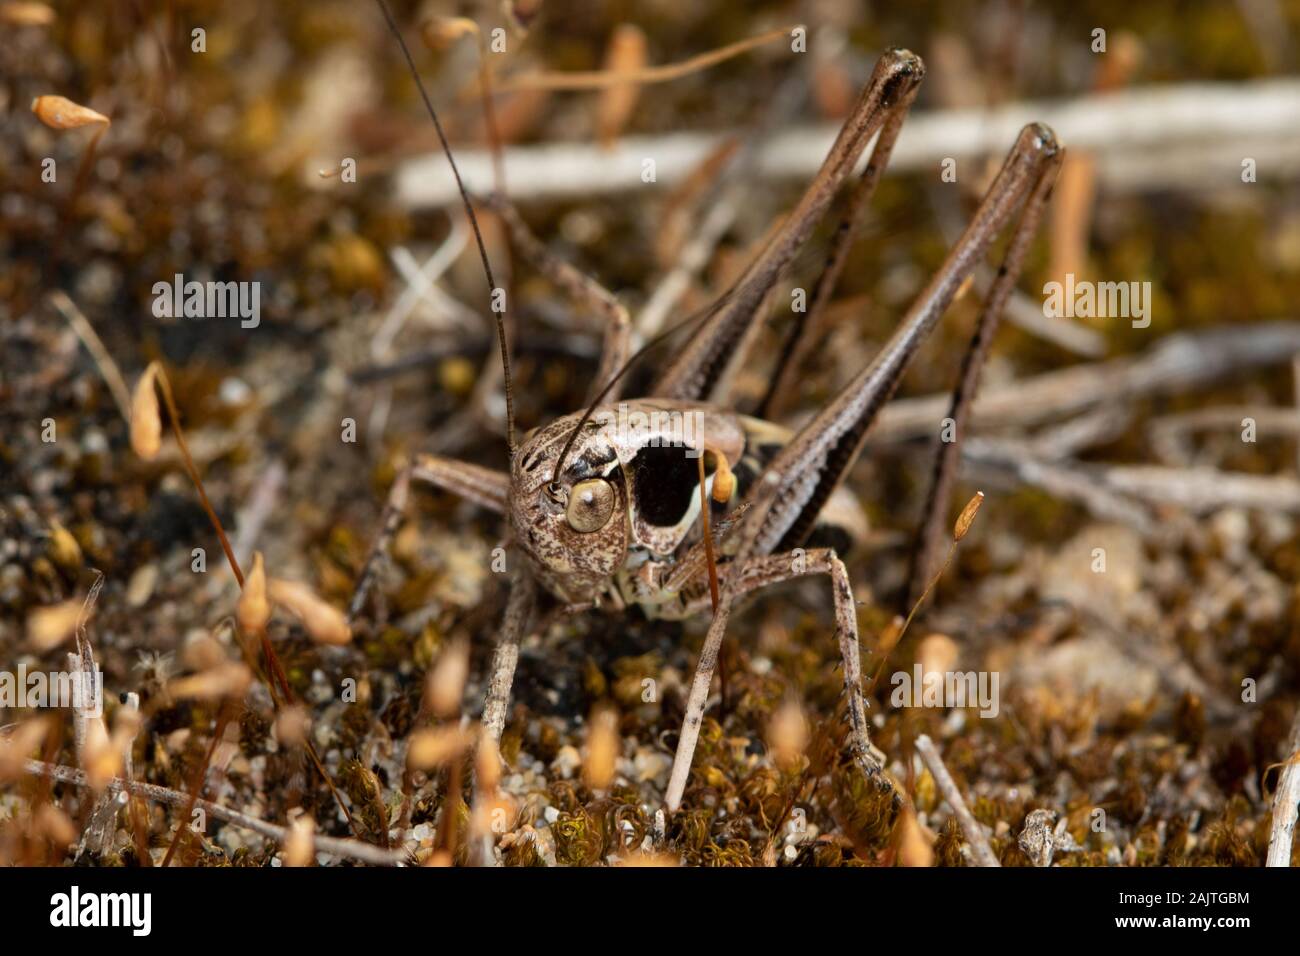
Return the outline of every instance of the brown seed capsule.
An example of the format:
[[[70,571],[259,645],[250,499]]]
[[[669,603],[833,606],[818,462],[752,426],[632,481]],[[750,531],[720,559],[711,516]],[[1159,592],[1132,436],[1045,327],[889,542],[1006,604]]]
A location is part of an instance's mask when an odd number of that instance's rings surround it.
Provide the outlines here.
[[[464,36],[478,33],[478,26],[473,20],[462,17],[437,17],[426,21],[421,28],[422,37],[429,48],[435,51],[443,51]]]
[[[59,604],[35,609],[29,614],[27,624],[29,646],[37,653],[42,653],[57,646],[73,635],[80,615],[82,604],[80,600],[73,599]]]
[[[587,741],[587,753],[583,768],[584,779],[592,790],[606,790],[614,779],[617,758],[620,752],[621,742],[618,732],[618,716],[612,707],[596,707],[591,716]]]
[[[350,627],[340,611],[320,598],[307,586],[299,582],[270,578],[267,584],[267,592],[271,601],[288,609],[301,620],[310,637],[319,643],[333,645],[344,645],[350,643],[352,636]]]
[[[901,637],[906,621],[901,615],[895,615],[889,623],[881,633],[878,644],[877,653],[883,655],[891,653]]]
[[[262,633],[270,617],[270,608],[267,598],[267,589],[262,552],[256,552],[237,605],[237,618],[240,628],[250,634]]]
[[[984,493],[980,490],[964,507],[955,524],[953,533],[954,541],[961,541],[967,534],[984,499]]]
[[[900,822],[901,831],[898,860],[901,865],[908,867],[928,867],[933,864],[934,854],[931,843],[918,821],[914,812],[908,809]]]
[[[469,649],[467,641],[458,640],[447,647],[440,656],[429,677],[428,684],[429,704],[436,716],[445,719],[453,718],[459,713],[469,670]]]
[[[770,720],[767,735],[773,758],[779,767],[786,769],[796,766],[806,751],[809,744],[809,731],[806,719],[802,709],[796,701],[788,700],[777,708]]]
[[[955,641],[942,633],[933,633],[924,638],[917,644],[916,659],[925,673],[947,673],[953,670],[959,658],[959,649]]]
[[[417,731],[411,735],[408,757],[408,764],[413,770],[431,770],[444,765],[464,752],[474,742],[474,735],[467,730],[452,726],[453,727],[428,728]]]
[[[51,559],[56,565],[65,570],[74,571],[81,567],[83,560],[81,548],[73,535],[59,522],[53,521],[51,527],[49,549]]]
[[[310,815],[303,813],[296,817],[290,824],[283,846],[283,862],[286,867],[302,867],[309,866],[314,862],[315,848],[315,821]]]
[[[168,693],[176,699],[215,700],[223,698],[240,699],[252,681],[252,673],[245,664],[234,661],[228,661],[195,674],[175,679],[167,685]]]
[[[132,448],[139,457],[147,461],[154,459],[161,448],[161,418],[158,400],[154,386],[159,367],[157,362],[151,362],[138,382],[133,394],[131,408],[130,435]]]
[[[736,480],[725,455],[714,451],[715,469],[712,487],[712,494],[713,500],[719,503],[728,503],[734,494],[736,486]]]
[[[57,95],[44,95],[34,99],[31,105],[32,112],[46,125],[52,128],[64,130],[99,124],[106,126],[110,125],[110,119],[94,110]]]
[[[45,26],[54,22],[55,16],[54,10],[46,4],[37,2],[7,2],[0,5],[0,20],[9,23],[19,26]]]
[[[18,723],[7,735],[0,735],[0,784],[9,782],[24,774],[24,763],[27,758],[36,756],[37,749],[43,742],[49,730],[49,723],[43,716]]]
[[[501,763],[498,743],[487,734],[482,734],[479,738],[475,760],[475,771],[477,784],[481,787],[484,793],[489,794],[495,790],[499,784],[501,775]]]

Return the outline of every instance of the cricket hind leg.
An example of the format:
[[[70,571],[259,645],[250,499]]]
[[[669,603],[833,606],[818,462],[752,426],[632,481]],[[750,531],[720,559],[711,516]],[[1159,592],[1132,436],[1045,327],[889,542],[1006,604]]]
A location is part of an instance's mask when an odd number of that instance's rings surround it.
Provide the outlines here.
[[[897,130],[894,120],[901,121],[925,73],[921,58],[906,50],[891,50],[880,58],[867,85],[812,183],[784,224],[744,272],[731,291],[725,304],[697,329],[651,388],[650,396],[686,400],[709,400],[737,361],[744,361],[742,344],[780,276],[827,211],[836,193],[852,171],[873,136],[881,131],[886,149],[873,159],[859,192],[868,197],[880,174]]]
[[[500,514],[508,511],[509,477],[506,473],[456,460],[428,454],[421,454],[400,469],[391,487],[381,514],[380,528],[362,566],[348,609],[349,622],[355,620],[364,606],[381,560],[386,554],[409,505],[410,485],[415,481],[437,487]]]
[[[949,306],[962,284],[981,261],[996,238],[1021,207],[1025,206],[1012,247],[1028,243],[1064,153],[1050,129],[1038,123],[1024,128],[968,226],[930,282],[910,307],[894,334],[857,376],[786,444],[769,465],[763,482],[757,483],[747,498],[754,505],[737,535],[742,544],[736,558],[782,552],[802,544],[826,502],[860,452],[872,424],[897,387],[917,351]],[[1004,262],[998,278],[1005,294],[1015,284],[1024,249]],[[1000,309],[1000,302],[990,298],[989,309]]]
[[[811,549],[807,551],[764,556],[751,559],[737,570],[728,570],[727,599],[720,604],[705,639],[690,690],[665,800],[669,812],[675,812],[681,804],[732,602],[739,597],[771,585],[814,574],[826,574],[831,580],[837,639],[844,669],[844,683],[849,725],[849,749],[855,764],[882,791],[893,791],[892,784],[883,772],[883,756],[870,742],[861,677],[861,667],[855,602],[847,570],[833,549]]]
[[[838,223],[832,237],[828,256],[811,294],[807,311],[794,313],[766,393],[756,413],[759,418],[775,421],[781,417],[797,389],[799,376],[812,352],[827,330],[825,315],[831,298],[853,245],[860,231],[872,197],[887,165],[901,128],[916,94],[915,86],[888,115],[866,165],[854,189],[847,208]]]
[[[628,359],[631,346],[631,319],[626,309],[613,294],[594,278],[554,254],[532,233],[514,206],[501,195],[493,195],[488,201],[490,207],[505,224],[517,249],[533,267],[576,302],[594,311],[604,322],[601,355],[597,372],[588,390],[587,402],[593,401],[621,369]],[[616,383],[608,394],[608,401],[617,400],[619,387]]]
[[[1001,265],[978,318],[971,341],[964,356],[947,415],[954,421],[952,442],[939,442],[932,471],[931,483],[914,547],[908,585],[908,604],[919,600],[928,582],[940,569],[951,526],[947,521],[947,507],[957,478],[961,448],[979,378],[1001,319],[1005,304],[1014,288],[1025,257],[1050,196],[1054,177],[1045,174],[1036,184],[1010,240]]]

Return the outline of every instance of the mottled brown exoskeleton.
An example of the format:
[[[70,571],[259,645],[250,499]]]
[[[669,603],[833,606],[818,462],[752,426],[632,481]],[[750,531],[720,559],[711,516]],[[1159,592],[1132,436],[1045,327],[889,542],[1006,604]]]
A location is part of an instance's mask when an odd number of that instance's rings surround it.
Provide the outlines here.
[[[855,601],[845,566],[832,548],[804,547],[859,453],[874,419],[893,393],[914,354],[1005,226],[1015,221],[1002,265],[988,293],[953,405],[969,395],[1005,300],[1013,288],[1064,152],[1049,129],[1039,124],[1024,128],[960,239],[874,359],[821,411],[794,433],[727,409],[728,378],[745,356],[777,281],[875,139],[812,297],[813,307],[787,344],[786,357],[799,353],[798,338],[828,297],[925,71],[921,59],[906,50],[884,53],[820,170],[799,203],[729,291],[698,322],[644,397],[619,403],[619,383],[630,352],[631,323],[616,299],[588,277],[548,252],[501,197],[489,201],[508,226],[518,250],[547,276],[608,319],[591,407],[535,429],[515,448],[510,420],[510,471],[497,471],[427,454],[418,457],[394,482],[373,559],[397,525],[413,480],[435,485],[508,517],[510,546],[523,560],[516,561],[482,716],[487,733],[500,738],[522,637],[528,633],[540,587],[568,608],[622,613],[637,605],[650,617],[681,618],[710,611],[709,550],[715,552],[720,595],[692,683],[666,798],[670,813],[680,806],[725,627],[735,600],[768,585],[811,574],[829,576],[843,668],[852,757],[883,789],[882,756],[870,743],[861,680]],[[705,499],[713,520],[708,550],[698,521]],[[352,607],[362,606],[372,566],[368,561]],[[699,454],[707,465],[701,495]]]

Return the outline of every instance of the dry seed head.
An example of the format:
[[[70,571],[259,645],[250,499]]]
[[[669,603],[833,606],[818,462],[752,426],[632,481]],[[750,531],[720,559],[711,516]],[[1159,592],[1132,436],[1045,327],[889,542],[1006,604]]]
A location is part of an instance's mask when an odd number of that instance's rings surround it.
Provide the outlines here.
[[[35,609],[29,615],[27,621],[28,642],[31,649],[37,653],[49,651],[71,637],[75,631],[81,614],[82,602],[74,599],[55,605]]]
[[[181,663],[188,669],[194,671],[204,671],[221,666],[227,659],[226,650],[216,638],[206,633],[200,632],[187,638],[180,654]]]
[[[428,682],[428,702],[434,714],[443,719],[455,717],[460,710],[469,669],[469,646],[465,640],[456,640],[444,649],[430,675]]]
[[[277,716],[274,727],[277,741],[281,744],[287,746],[300,746],[306,741],[310,727],[310,717],[306,708],[299,704],[295,704],[283,708]]]
[[[133,394],[131,407],[130,435],[132,448],[141,459],[149,461],[156,457],[161,447],[161,415],[154,386],[159,367],[158,362],[151,362],[139,380]]]
[[[36,750],[42,745],[50,725],[43,715],[20,723],[7,735],[0,735],[0,784],[8,783],[24,774],[24,761],[35,754]]]
[[[283,862],[286,867],[301,867],[310,866],[314,859],[314,848],[315,824],[314,819],[304,812],[291,821],[283,846]]]
[[[584,779],[592,790],[606,790],[613,781],[617,759],[621,748],[621,742],[618,730],[618,714],[612,707],[602,706],[594,710],[589,721],[586,759],[583,767]]]
[[[900,825],[901,831],[898,854],[900,864],[907,867],[928,867],[933,864],[934,854],[932,845],[916,817],[915,812],[908,808],[904,812]]]
[[[953,670],[958,660],[959,648],[955,641],[943,634],[935,633],[927,636],[920,641],[917,647],[916,659],[925,673],[946,673]]]
[[[884,655],[890,654],[899,641],[907,620],[902,615],[895,615],[882,632],[878,642],[877,653]]]
[[[712,496],[714,501],[725,504],[731,500],[736,486],[736,480],[725,455],[719,452],[714,452],[715,470],[712,488]]]
[[[166,689],[174,699],[189,699],[210,700],[224,698],[238,699],[242,697],[253,679],[251,671],[242,662],[226,661],[215,667],[171,681]]]
[[[55,844],[61,846],[66,846],[76,842],[78,838],[78,831],[68,816],[56,807],[48,803],[43,803],[36,812],[34,819],[35,829],[44,836],[48,838]]]
[[[499,784],[501,776],[501,764],[499,747],[496,741],[488,734],[480,734],[475,759],[475,776],[476,782],[483,792],[489,794],[495,791]]]
[[[123,753],[117,743],[107,732],[102,717],[87,719],[86,736],[81,758],[81,769],[86,773],[89,785],[96,791],[102,790],[112,779],[120,774],[123,764]]]
[[[350,643],[352,634],[345,617],[340,611],[320,598],[307,586],[299,582],[268,578],[267,590],[271,601],[288,609],[301,620],[310,637],[318,643],[333,645],[344,645]]]
[[[479,33],[479,28],[473,20],[463,17],[438,17],[426,21],[422,27],[422,35],[426,44],[434,51],[443,51],[462,37]]]
[[[967,534],[984,499],[983,491],[978,491],[972,499],[966,504],[955,523],[953,533],[954,541],[960,542]]]
[[[263,556],[261,552],[255,552],[250,570],[246,577],[244,586],[237,605],[237,618],[240,628],[247,633],[256,634],[264,631],[270,615]]]
[[[445,764],[464,753],[474,741],[474,735],[467,730],[456,727],[423,728],[412,734],[408,754],[408,764],[411,768],[419,770],[432,770]]]
[[[0,5],[0,20],[19,26],[45,26],[54,22],[55,16],[54,10],[46,4],[37,2],[7,2]]]
[[[809,744],[809,732],[807,723],[802,709],[796,701],[786,700],[773,713],[768,726],[768,742],[774,759],[778,766],[786,768],[796,765],[801,759]]]
[[[59,567],[70,571],[74,571],[80,568],[83,562],[83,557],[81,549],[74,536],[59,522],[53,521],[51,525],[49,551],[51,560]]]
[[[111,124],[109,118],[94,110],[57,95],[44,95],[33,99],[31,106],[32,112],[46,125],[55,129],[65,130],[100,124],[106,127]]]
[[[623,867],[667,868],[680,866],[680,860],[676,857],[665,853],[647,852],[636,852],[620,858],[615,865]]]

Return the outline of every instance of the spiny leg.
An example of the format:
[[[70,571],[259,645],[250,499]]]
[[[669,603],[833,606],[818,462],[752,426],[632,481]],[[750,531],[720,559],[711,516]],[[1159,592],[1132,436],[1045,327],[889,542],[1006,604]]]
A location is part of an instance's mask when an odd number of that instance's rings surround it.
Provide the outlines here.
[[[385,555],[408,506],[410,485],[416,481],[434,486],[500,514],[505,514],[508,506],[509,476],[505,473],[464,462],[421,453],[413,461],[401,468],[389,491],[381,516],[379,532],[368,553],[357,582],[348,612],[349,621],[354,621],[364,606],[381,557]]]
[[[518,661],[520,642],[526,634],[536,606],[536,583],[526,568],[520,568],[512,578],[501,630],[492,660],[482,716],[483,728],[493,742],[499,742],[504,728],[513,680]]]
[[[883,762],[870,743],[862,685],[855,603],[847,571],[833,549],[818,548],[799,553],[763,556],[747,561],[739,570],[731,569],[727,573],[729,599],[721,603],[706,636],[690,691],[666,796],[667,810],[676,812],[683,796],[732,602],[741,596],[771,585],[813,574],[827,574],[831,579],[837,638],[843,662],[845,690],[850,728],[850,750],[859,768],[883,790],[891,786],[881,772]]]
[[[1059,153],[1053,167],[1037,183],[1015,228],[1000,268],[977,321],[975,331],[964,357],[947,416],[953,420],[953,441],[938,444],[922,525],[918,532],[909,579],[909,605],[919,599],[928,583],[939,571],[948,534],[947,507],[957,476],[961,446],[981,372],[1000,321],[1005,304],[1014,288],[1026,254],[1048,202],[1054,183],[1054,172],[1062,160]]]
[[[1026,197],[1038,193],[1042,181],[1051,179],[1063,153],[1050,130],[1038,124],[1024,129],[968,227],[939,270],[909,310],[896,333],[862,372],[782,449],[744,499],[748,510],[736,525],[728,546],[734,566],[744,568],[753,560],[792,548],[801,543],[820,511],[860,451],[870,425],[895,390],[905,369],[964,281]],[[739,592],[740,575],[729,574],[704,646],[670,786],[670,807],[679,805],[709,684],[700,675],[712,673],[732,603]],[[1010,275],[1015,262],[1004,265]]]
[[[885,126],[886,122],[909,104],[925,72],[920,58],[907,51],[891,50],[879,59],[870,81],[839,134],[819,172],[784,225],[740,277],[725,305],[701,325],[651,389],[652,397],[705,401],[742,351],[739,346],[779,277],[828,209],[839,188],[852,171],[872,137]]]
[[[626,309],[613,294],[594,278],[552,253],[530,230],[514,206],[501,196],[495,195],[488,200],[490,208],[499,215],[506,226],[518,251],[541,273],[575,301],[592,309],[605,321],[599,367],[586,400],[590,402],[624,365],[630,352],[631,338],[631,319]],[[619,388],[616,384],[606,397],[608,401],[617,401]]]
[[[797,388],[799,376],[814,348],[825,332],[825,314],[851,249],[858,235],[871,199],[887,165],[899,133],[916,95],[915,86],[901,100],[887,118],[849,201],[849,206],[837,225],[831,241],[830,252],[814,287],[808,310],[794,314],[767,392],[761,402],[757,413],[758,417],[774,421],[780,417]]]
[[[862,449],[869,428],[892,395],[918,349],[948,307],[964,280],[976,267],[992,243],[1027,198],[1036,194],[1042,181],[1051,179],[1063,153],[1049,128],[1035,124],[1023,129],[1003,166],[964,233],[927,286],[915,300],[892,337],[862,371],[782,448],[747,497],[754,505],[736,530],[737,560],[784,551],[802,544],[821,510]],[[1014,282],[1019,261],[1004,263],[1007,283]]]

